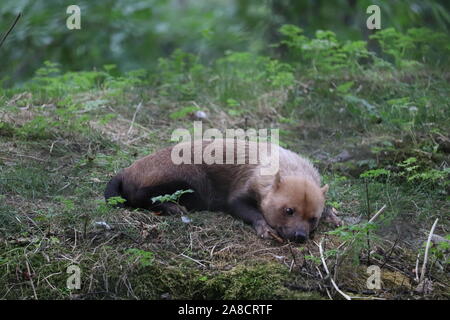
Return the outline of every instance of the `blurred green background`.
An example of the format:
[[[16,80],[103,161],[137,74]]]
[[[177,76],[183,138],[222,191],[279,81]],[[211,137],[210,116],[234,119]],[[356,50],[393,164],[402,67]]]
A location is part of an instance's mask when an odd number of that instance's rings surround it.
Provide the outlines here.
[[[339,39],[367,39],[369,30],[365,26],[367,17],[366,8],[373,3],[381,7],[382,29],[392,26],[401,31],[414,27],[426,27],[447,32],[450,25],[449,0],[399,0],[381,1],[371,0],[273,0],[269,1],[251,0],[106,0],[99,1],[84,0],[0,0],[0,32],[5,32],[18,13],[22,12],[23,16],[0,50],[0,80],[4,86],[17,85],[29,78],[47,60],[59,63],[63,70],[85,70],[98,69],[107,64],[116,64],[119,72],[141,68],[151,70],[156,65],[158,58],[170,55],[177,48],[193,53],[206,62],[221,56],[228,50],[278,54],[271,45],[279,40],[278,28],[284,24],[294,24],[304,29],[306,35],[312,35],[318,29],[334,31]],[[81,7],[81,30],[67,30],[66,25],[66,8],[73,3]]]

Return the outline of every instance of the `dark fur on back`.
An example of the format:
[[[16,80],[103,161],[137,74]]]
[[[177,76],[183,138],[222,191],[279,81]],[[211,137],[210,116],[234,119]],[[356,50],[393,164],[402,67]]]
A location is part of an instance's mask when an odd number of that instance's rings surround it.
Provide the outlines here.
[[[158,206],[152,203],[151,198],[157,196],[174,193],[179,190],[193,189],[195,193],[187,193],[181,196],[179,204],[190,210],[210,210],[215,211],[228,210],[230,193],[241,185],[240,180],[245,178],[249,173],[250,165],[227,165],[187,164],[173,165],[171,158],[172,147],[168,147],[139,160],[123,170],[108,183],[105,193],[106,200],[111,197],[120,196],[126,200],[125,205],[129,207],[157,210]]]
[[[107,185],[104,195],[106,200],[113,197],[120,197],[126,200],[125,203],[115,205],[118,207],[126,207],[142,208],[154,210],[158,210],[160,209],[158,204],[154,204],[151,199],[155,197],[168,194],[172,194],[179,190],[185,190],[190,189],[194,190],[194,193],[187,193],[182,195],[179,200],[179,204],[186,207],[189,210],[204,210],[208,209],[208,206],[202,198],[198,196],[198,193],[192,185],[183,180],[169,181],[156,185],[134,188],[132,193],[127,192],[131,187],[123,188],[123,183],[122,172],[111,179]]]

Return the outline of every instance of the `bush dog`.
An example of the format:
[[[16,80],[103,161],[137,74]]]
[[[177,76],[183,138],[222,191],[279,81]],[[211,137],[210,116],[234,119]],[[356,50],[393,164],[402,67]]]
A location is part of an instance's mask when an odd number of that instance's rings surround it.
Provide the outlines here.
[[[264,238],[283,238],[299,242],[305,242],[316,227],[324,209],[325,195],[328,189],[328,185],[320,187],[320,175],[310,161],[290,151],[271,143],[252,142],[243,140],[216,140],[197,141],[201,147],[195,148],[194,143],[182,143],[164,149],[138,160],[111,179],[106,188],[105,199],[119,196],[127,200],[122,206],[126,206],[170,213],[183,213],[182,206],[189,210],[226,211],[252,225],[258,235]],[[154,204],[150,198],[192,188],[193,193],[184,193],[177,204],[168,202]],[[264,148],[272,152],[266,154],[258,153],[256,160],[252,162],[250,158],[251,148]],[[272,174],[262,174],[262,170],[278,160],[277,171]],[[201,157],[207,152],[221,160],[212,164]],[[176,165],[173,160],[174,154],[190,160]],[[222,154],[212,147],[213,141],[215,146],[223,146]],[[195,162],[196,156],[200,156],[200,162]]]

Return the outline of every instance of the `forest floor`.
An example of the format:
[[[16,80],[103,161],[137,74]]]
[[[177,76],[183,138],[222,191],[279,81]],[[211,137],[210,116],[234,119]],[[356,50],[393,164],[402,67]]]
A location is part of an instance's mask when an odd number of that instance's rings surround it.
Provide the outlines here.
[[[209,97],[178,99],[153,88],[114,78],[121,86],[95,84],[70,91],[76,77],[89,79],[89,73],[78,73],[48,84],[48,89],[24,88],[4,95],[0,118],[0,299],[343,299],[330,282],[331,277],[342,291],[353,299],[450,299],[449,252],[448,245],[450,203],[448,196],[448,171],[450,140],[448,126],[448,74],[434,75],[425,74],[405,75],[369,82],[365,79],[351,79],[360,85],[358,101],[332,94],[333,80],[299,79],[291,92],[273,90],[239,105],[234,99],[225,100],[225,108]],[[203,127],[230,128],[280,128],[283,145],[313,160],[330,187],[327,203],[336,209],[346,227],[336,229],[322,222],[313,239],[304,244],[259,239],[251,227],[222,212],[189,212],[187,224],[180,216],[164,216],[140,210],[110,208],[104,203],[103,194],[106,184],[112,176],[135,160],[171,143],[170,136],[175,128],[192,128],[192,113],[198,109],[207,113]],[[383,105],[387,99],[402,97],[405,109],[416,110],[415,99],[431,95],[444,111],[435,110],[437,117],[443,118],[438,130],[393,129],[382,120],[342,110],[356,104]],[[424,260],[424,245],[435,219],[439,218],[428,257],[424,285],[421,290],[418,281]],[[81,273],[81,289],[67,289],[68,266],[79,266]],[[373,264],[381,269],[381,289],[367,287],[368,268]],[[285,110],[286,101],[292,101],[292,94],[302,98],[291,103],[296,109]],[[372,225],[365,222],[384,206],[386,206]],[[324,268],[322,257],[326,260],[330,275]],[[68,87],[56,87],[65,81]]]

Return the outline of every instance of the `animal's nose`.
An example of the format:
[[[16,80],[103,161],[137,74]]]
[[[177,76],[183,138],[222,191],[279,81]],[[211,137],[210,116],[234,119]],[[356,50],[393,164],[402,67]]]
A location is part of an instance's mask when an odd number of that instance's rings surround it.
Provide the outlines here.
[[[307,236],[305,232],[303,231],[296,231],[294,237],[295,237],[295,241],[298,242],[305,242],[307,240]]]

